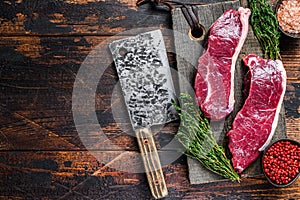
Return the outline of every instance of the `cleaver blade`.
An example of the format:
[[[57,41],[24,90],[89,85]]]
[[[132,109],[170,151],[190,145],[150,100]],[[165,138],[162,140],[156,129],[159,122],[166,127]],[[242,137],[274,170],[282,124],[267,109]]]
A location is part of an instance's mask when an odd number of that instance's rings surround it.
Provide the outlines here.
[[[160,30],[155,30],[112,42],[109,46],[117,71],[125,102],[132,126],[136,135],[144,164],[147,177],[151,192],[154,197],[158,199],[166,196],[168,192],[161,167],[160,161],[150,127],[154,125],[164,124],[172,121],[178,119],[177,112],[173,105],[173,101],[176,101],[173,83],[165,46],[162,34]]]

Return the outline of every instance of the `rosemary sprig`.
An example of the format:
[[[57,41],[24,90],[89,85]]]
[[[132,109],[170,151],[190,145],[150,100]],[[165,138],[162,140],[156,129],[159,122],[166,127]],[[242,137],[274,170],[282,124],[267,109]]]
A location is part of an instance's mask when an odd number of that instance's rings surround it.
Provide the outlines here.
[[[275,14],[268,4],[267,0],[248,0],[249,6],[251,13],[250,22],[253,28],[254,33],[260,44],[262,48],[264,54],[264,58],[277,59],[281,59],[279,45],[279,39],[281,34],[280,33],[278,29],[278,22]]]
[[[180,96],[181,107],[175,104],[175,108],[179,111],[179,116],[181,120],[181,124],[179,128],[178,132],[176,136],[177,140],[184,146],[187,151],[185,154],[189,157],[193,158],[199,161],[205,167],[209,170],[222,176],[233,181],[239,181],[240,178],[236,171],[234,171],[229,159],[226,157],[225,152],[222,146],[218,145],[213,135],[210,127],[209,122],[203,115],[199,108],[194,101],[192,97],[188,94],[182,93]]]

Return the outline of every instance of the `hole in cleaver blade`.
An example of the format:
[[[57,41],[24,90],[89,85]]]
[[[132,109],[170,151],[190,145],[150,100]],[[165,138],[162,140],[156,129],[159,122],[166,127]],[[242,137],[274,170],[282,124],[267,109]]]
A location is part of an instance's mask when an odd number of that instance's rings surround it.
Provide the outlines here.
[[[177,102],[170,69],[165,46],[162,34],[160,30],[154,30],[156,31],[145,32],[132,37],[114,41],[109,46],[117,71],[125,102],[130,118],[133,129],[144,128],[148,128],[154,125],[164,124],[174,120],[178,119],[177,112],[173,105],[173,101]]]

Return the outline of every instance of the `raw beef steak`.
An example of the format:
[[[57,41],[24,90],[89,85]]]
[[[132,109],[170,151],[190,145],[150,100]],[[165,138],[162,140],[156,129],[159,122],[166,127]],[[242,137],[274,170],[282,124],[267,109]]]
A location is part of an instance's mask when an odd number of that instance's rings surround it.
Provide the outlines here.
[[[232,154],[232,162],[235,169],[240,173],[248,166],[257,159],[260,154],[269,143],[271,140],[276,128],[281,107],[286,87],[286,73],[282,63],[280,60],[267,60],[253,54],[244,56],[243,61],[249,68],[248,76],[250,80],[249,94],[241,110],[237,114],[232,125],[232,129],[227,134],[229,137],[229,148]]]
[[[214,22],[210,28],[210,34],[208,38],[208,46],[204,54],[199,59],[199,63],[194,86],[196,96],[196,100],[205,116],[213,120],[219,120],[225,117],[232,112],[234,104],[234,76],[236,60],[242,47],[248,32],[248,21],[250,14],[250,9],[241,7],[237,10],[228,10],[215,22]]]

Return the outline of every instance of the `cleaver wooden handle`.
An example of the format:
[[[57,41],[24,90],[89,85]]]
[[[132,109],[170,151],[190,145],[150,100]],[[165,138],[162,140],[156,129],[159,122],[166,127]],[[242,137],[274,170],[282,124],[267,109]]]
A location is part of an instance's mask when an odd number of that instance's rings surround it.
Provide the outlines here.
[[[148,181],[152,195],[157,199],[167,196],[168,192],[163,173],[160,161],[154,140],[150,129],[148,128],[144,128],[136,130],[135,131],[140,151],[141,151],[142,158],[145,168]]]

